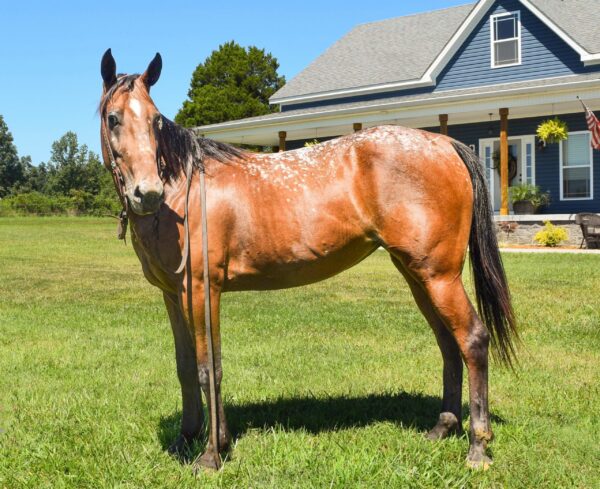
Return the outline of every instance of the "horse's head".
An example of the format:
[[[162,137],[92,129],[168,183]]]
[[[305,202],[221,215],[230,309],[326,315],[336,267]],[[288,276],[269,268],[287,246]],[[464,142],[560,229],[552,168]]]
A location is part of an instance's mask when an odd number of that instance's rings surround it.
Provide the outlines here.
[[[150,87],[158,81],[162,66],[162,61],[158,52],[142,75],[117,75],[115,61],[109,48],[102,57],[101,68],[104,89],[100,107],[102,148],[105,164],[113,173],[118,190],[122,197],[128,201],[130,209],[137,214],[142,215],[151,214],[157,211],[163,201],[164,190],[160,175],[158,136],[162,122],[161,115],[150,97]]]

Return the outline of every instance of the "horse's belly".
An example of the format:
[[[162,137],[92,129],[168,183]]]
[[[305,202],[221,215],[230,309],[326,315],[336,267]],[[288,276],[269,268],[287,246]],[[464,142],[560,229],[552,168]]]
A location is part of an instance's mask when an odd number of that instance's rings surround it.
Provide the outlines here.
[[[364,259],[377,249],[378,245],[364,236],[353,240],[343,247],[331,250],[320,250],[306,246],[301,249],[291,249],[286,252],[274,252],[272,257],[260,261],[256,263],[230,263],[226,281],[224,291],[261,290],[269,290],[295,287],[314,283],[331,277],[351,267]]]

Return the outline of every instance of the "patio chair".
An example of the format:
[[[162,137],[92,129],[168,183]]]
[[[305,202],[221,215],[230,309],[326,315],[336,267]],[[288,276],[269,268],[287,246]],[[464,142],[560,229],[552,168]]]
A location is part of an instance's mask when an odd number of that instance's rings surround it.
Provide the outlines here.
[[[600,248],[600,215],[591,213],[580,213],[575,215],[575,222],[581,226],[583,237],[580,247],[581,249],[583,246],[584,241],[587,248]]]

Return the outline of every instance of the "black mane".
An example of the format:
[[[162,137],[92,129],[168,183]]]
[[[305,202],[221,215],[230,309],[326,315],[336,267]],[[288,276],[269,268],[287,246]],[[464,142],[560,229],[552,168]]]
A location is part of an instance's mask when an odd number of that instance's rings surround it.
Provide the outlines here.
[[[193,130],[181,126],[161,115],[162,125],[158,133],[159,149],[165,166],[165,170],[167,179],[185,170],[188,160],[197,170],[204,171],[204,160],[213,159],[225,164],[234,159],[242,159],[246,158],[246,152],[229,144],[217,141],[197,135]]]
[[[188,162],[199,171],[205,171],[204,162],[206,158],[216,160],[223,163],[227,163],[233,159],[245,159],[246,155],[245,151],[234,146],[197,135],[192,129],[182,127],[161,114],[161,126],[157,133],[158,149],[163,166],[162,171],[165,178],[170,179],[186,169]],[[106,118],[106,107],[111,99],[120,88],[129,91],[133,90],[135,81],[139,78],[140,74],[118,75],[117,80],[102,97],[99,108],[99,112],[102,119]]]

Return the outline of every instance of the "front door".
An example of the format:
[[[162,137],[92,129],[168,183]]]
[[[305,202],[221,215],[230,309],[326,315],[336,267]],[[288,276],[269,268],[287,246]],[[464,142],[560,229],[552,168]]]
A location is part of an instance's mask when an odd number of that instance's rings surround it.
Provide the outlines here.
[[[535,184],[535,136],[518,136],[508,138],[509,166],[509,187],[515,185],[522,183],[526,183]],[[500,169],[500,142],[499,138],[491,138],[489,139],[481,139],[479,143],[479,155],[485,167],[485,171],[491,195],[491,199],[493,203],[494,211],[499,211],[501,206]],[[509,204],[509,208],[512,212],[512,205]]]

